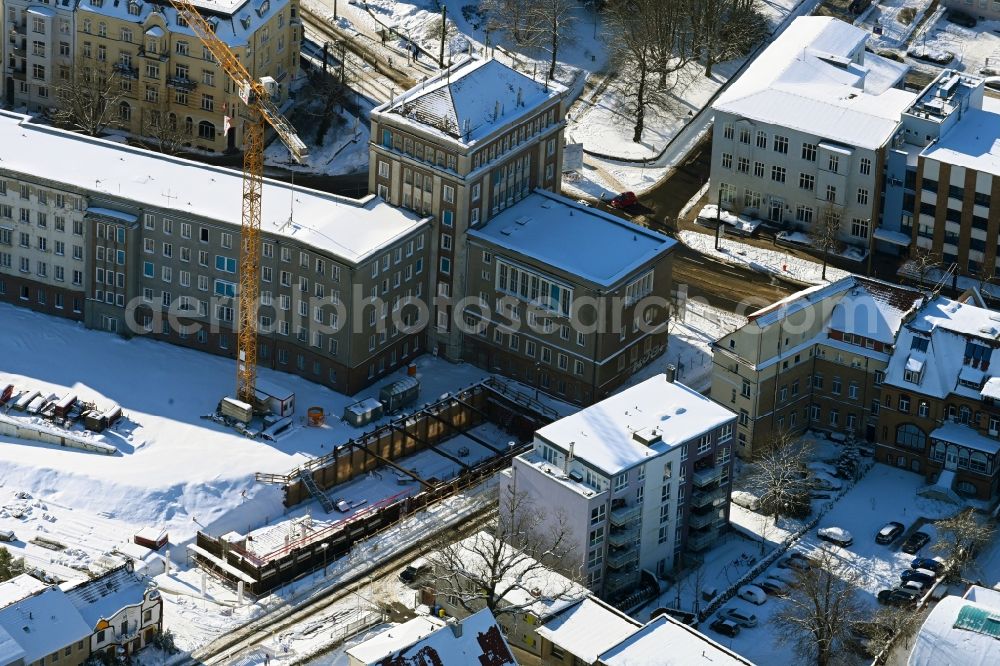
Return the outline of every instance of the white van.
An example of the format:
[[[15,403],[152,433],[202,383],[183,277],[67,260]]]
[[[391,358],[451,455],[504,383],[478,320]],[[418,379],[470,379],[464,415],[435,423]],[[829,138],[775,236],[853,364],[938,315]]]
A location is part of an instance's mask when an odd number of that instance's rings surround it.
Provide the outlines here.
[[[0,532],[0,541],[7,542],[11,542],[17,540],[14,531],[10,530],[2,529]]]
[[[744,491],[732,491],[731,496],[732,503],[752,511],[757,511],[760,507],[760,502],[758,497],[751,493]]]

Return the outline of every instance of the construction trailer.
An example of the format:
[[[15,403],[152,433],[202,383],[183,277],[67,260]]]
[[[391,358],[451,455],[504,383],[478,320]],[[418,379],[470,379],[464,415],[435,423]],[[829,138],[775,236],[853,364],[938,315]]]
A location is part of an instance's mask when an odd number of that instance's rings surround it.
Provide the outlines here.
[[[288,417],[293,415],[295,410],[295,393],[279,385],[257,378],[255,395],[256,403],[254,407],[262,413],[270,413],[280,417]]]
[[[379,393],[379,400],[385,408],[386,413],[392,414],[407,406],[416,402],[419,396],[419,381],[414,377],[405,377],[382,387]]]
[[[346,406],[343,415],[343,420],[353,426],[357,427],[361,427],[378,420],[384,416],[384,408],[383,403],[373,398],[368,398]]]

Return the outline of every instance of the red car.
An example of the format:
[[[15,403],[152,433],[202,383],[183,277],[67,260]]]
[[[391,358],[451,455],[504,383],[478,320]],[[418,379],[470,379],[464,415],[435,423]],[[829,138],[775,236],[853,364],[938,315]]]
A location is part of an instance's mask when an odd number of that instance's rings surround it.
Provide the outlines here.
[[[622,210],[630,208],[638,203],[638,199],[634,192],[628,191],[620,194],[612,199],[609,203],[611,207]]]

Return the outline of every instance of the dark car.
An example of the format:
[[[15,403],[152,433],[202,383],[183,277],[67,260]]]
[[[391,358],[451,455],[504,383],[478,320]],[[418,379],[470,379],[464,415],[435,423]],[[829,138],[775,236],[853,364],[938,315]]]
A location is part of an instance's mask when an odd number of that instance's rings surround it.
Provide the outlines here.
[[[913,569],[923,569],[934,572],[936,574],[940,574],[944,567],[944,563],[938,560],[930,558],[919,557],[912,560],[910,567]]]
[[[881,604],[899,607],[906,607],[914,604],[915,600],[912,596],[896,589],[891,590],[885,589],[877,593],[877,601]]]
[[[930,572],[924,572],[912,569],[908,569],[903,571],[900,575],[901,582],[915,581],[923,584],[928,587],[934,583],[936,577]]]
[[[638,199],[634,192],[628,191],[620,194],[613,198],[608,204],[612,207],[621,210],[630,208],[638,203]]]
[[[711,623],[710,628],[720,634],[730,637],[736,637],[740,632],[741,628],[739,624],[730,620],[720,618]]]
[[[910,535],[902,544],[901,549],[904,553],[911,554],[915,554],[930,541],[930,537],[926,532],[919,531]]]
[[[964,27],[971,28],[975,27],[977,24],[977,20],[967,13],[957,10],[952,10],[946,13],[946,18],[948,21]]]
[[[782,597],[787,596],[788,592],[788,585],[779,580],[771,579],[766,579],[762,581],[754,582],[757,586],[764,590],[767,595]]]
[[[904,532],[905,528],[903,524],[894,521],[886,524],[877,534],[875,538],[876,543],[886,545],[890,544],[894,541]]]

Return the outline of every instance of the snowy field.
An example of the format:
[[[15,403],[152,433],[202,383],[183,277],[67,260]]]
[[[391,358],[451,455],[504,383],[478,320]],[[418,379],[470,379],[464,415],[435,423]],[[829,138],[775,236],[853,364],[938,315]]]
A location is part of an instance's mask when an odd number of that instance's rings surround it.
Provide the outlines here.
[[[797,257],[782,251],[756,247],[723,236],[720,242],[720,250],[715,249],[715,235],[689,231],[680,231],[677,235],[679,240],[698,252],[714,257],[724,262],[747,267],[757,272],[773,274],[808,284],[817,284],[824,281],[822,277],[822,264]],[[847,276],[849,272],[827,265],[825,282],[832,282]]]
[[[868,30],[870,34],[869,45],[873,50],[880,48],[903,49],[927,11],[931,11],[932,0],[882,0],[871,4],[871,8],[863,15],[857,25]],[[876,21],[883,31],[881,35],[873,33]]]
[[[955,58],[946,67],[973,74],[986,74],[993,75],[1000,74],[1000,35],[995,31],[1000,30],[1000,21],[979,21],[974,28],[965,28],[941,18],[926,32],[925,39],[920,40],[921,45],[926,44],[927,49],[954,54]]]

